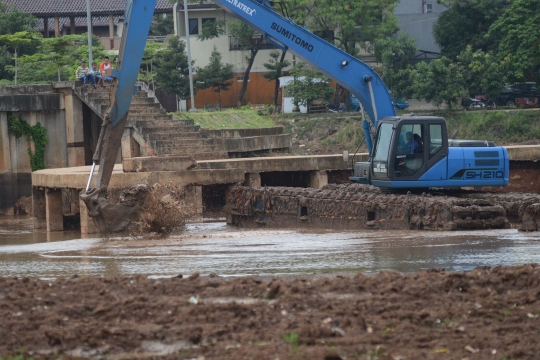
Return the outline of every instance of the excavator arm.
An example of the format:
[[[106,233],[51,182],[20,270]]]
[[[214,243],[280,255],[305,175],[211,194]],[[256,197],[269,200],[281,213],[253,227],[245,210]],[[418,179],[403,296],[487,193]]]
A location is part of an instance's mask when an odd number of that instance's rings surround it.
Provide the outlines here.
[[[391,97],[381,78],[371,67],[281,15],[274,11],[269,2],[265,0],[214,0],[215,4],[258,31],[271,43],[285,51],[290,51],[312,66],[337,82],[357,97],[372,123],[364,120],[363,124],[368,148],[371,152],[371,126],[376,129],[380,118],[396,115]],[[126,4],[125,23],[117,65],[112,74],[114,81],[110,106],[105,114],[92,169],[86,193],[81,196],[101,232],[105,233],[121,230],[135,216],[134,209],[120,205],[108,204],[106,198],[107,188],[110,181],[125,125],[151,22],[157,0],[129,0]],[[95,163],[100,163],[95,187],[89,190]]]
[[[134,209],[120,205],[108,204],[106,199],[107,189],[112,174],[128,115],[128,111],[135,91],[135,85],[139,71],[156,3],[156,0],[128,0],[126,4],[124,28],[116,66],[112,73],[114,80],[110,92],[111,96],[110,105],[103,116],[103,123],[93,160],[94,164],[88,182],[86,193],[81,196],[100,231],[106,233],[121,230],[135,215]],[[96,162],[99,166],[95,188],[89,188]]]
[[[341,85],[357,97],[371,120],[371,124],[376,130],[379,119],[396,115],[391,96],[386,86],[378,74],[368,65],[295,23],[290,18],[286,18],[275,12],[267,0],[213,0],[214,3],[229,13],[258,31],[270,42],[280,48],[291,52]],[[372,146],[370,124],[365,120],[363,126],[365,133],[368,150],[371,151]]]

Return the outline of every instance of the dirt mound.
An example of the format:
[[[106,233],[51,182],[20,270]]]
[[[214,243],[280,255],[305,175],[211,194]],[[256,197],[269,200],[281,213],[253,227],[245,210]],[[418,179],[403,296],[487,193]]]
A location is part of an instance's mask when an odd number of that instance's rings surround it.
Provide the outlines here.
[[[438,269],[407,275],[395,272],[382,272],[373,276],[307,276],[266,279],[254,277],[227,279],[194,275],[188,278],[150,279],[144,277],[84,278],[76,277],[51,281],[33,279],[0,278],[0,357],[18,354],[21,349],[34,358],[74,357],[78,358],[263,359],[465,359],[537,359],[540,352],[538,333],[540,318],[540,268],[537,264],[508,267],[480,268],[467,272],[448,272]]]
[[[149,233],[168,234],[174,229],[185,225],[186,221],[194,216],[195,213],[193,204],[188,199],[192,199],[188,195],[190,189],[171,183],[164,183],[162,184],[155,184],[151,187],[144,185],[138,185],[128,189],[124,190],[120,198],[120,203],[131,207],[135,206],[139,207],[138,219],[132,222],[127,231],[132,235],[139,235],[145,233]]]

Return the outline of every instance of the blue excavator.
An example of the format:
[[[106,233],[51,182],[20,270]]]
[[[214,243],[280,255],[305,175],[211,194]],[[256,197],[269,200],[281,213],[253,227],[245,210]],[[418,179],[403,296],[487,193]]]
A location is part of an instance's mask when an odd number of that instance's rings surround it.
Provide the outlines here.
[[[388,189],[439,188],[481,186],[507,186],[509,177],[509,158],[505,148],[496,146],[490,141],[461,140],[449,139],[445,120],[439,117],[397,116],[390,93],[383,81],[371,67],[275,11],[268,0],[213,0],[216,5],[255,29],[277,48],[291,52],[345,88],[358,99],[369,120],[364,119],[362,125],[370,158],[368,162],[357,162],[353,167],[352,182],[368,184]],[[106,203],[106,192],[120,143],[144,50],[156,0],[127,0],[124,28],[118,60],[117,69],[111,74],[115,79],[115,90],[111,104],[106,113],[94,161],[100,164],[96,188],[88,190],[82,197],[100,228],[108,228],[105,218],[129,219],[129,215],[114,205]]]

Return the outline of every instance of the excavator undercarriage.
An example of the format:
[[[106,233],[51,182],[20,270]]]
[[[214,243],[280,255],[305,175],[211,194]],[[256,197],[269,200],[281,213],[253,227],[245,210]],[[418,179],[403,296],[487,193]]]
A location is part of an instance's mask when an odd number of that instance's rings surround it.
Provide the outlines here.
[[[239,186],[234,188],[228,195],[226,209],[228,223],[245,227],[265,226],[270,227],[298,227],[346,229],[375,229],[448,230],[499,229],[514,227],[526,231],[537,231],[540,226],[540,195],[532,194],[502,193],[487,193],[475,191],[437,190],[428,193],[414,194],[410,192],[403,194],[385,193],[376,187],[358,184],[343,184],[341,185],[327,185],[320,189],[277,187],[252,188]]]

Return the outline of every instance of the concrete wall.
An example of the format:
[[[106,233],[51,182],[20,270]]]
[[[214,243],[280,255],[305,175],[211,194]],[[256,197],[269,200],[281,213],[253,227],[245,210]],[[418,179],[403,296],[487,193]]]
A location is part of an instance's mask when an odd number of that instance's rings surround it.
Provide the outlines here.
[[[63,95],[54,91],[51,85],[36,85],[32,86],[8,86],[0,87],[0,214],[10,215],[18,212],[18,202],[22,203],[32,197],[31,168],[26,135],[18,139],[8,128],[8,115],[11,114],[25,121],[31,126],[40,123],[47,131],[49,141],[45,148],[45,168],[56,168],[69,166],[68,155],[68,135],[66,129],[73,128],[73,111],[69,111],[69,120],[66,116],[66,102]],[[82,117],[76,120],[82,122]]]
[[[440,13],[446,10],[448,8],[443,5],[438,3],[437,0],[400,0],[394,9],[394,15],[413,14],[417,14],[428,13],[427,5],[431,3],[432,13]]]
[[[395,8],[394,13],[399,20],[399,25],[400,31],[408,33],[410,37],[416,39],[416,46],[421,50],[435,52],[439,52],[440,48],[435,42],[432,32],[433,26],[437,20],[441,13],[445,11],[447,7],[439,3],[435,0],[401,0]],[[427,4],[431,4],[431,13],[427,9]]]

